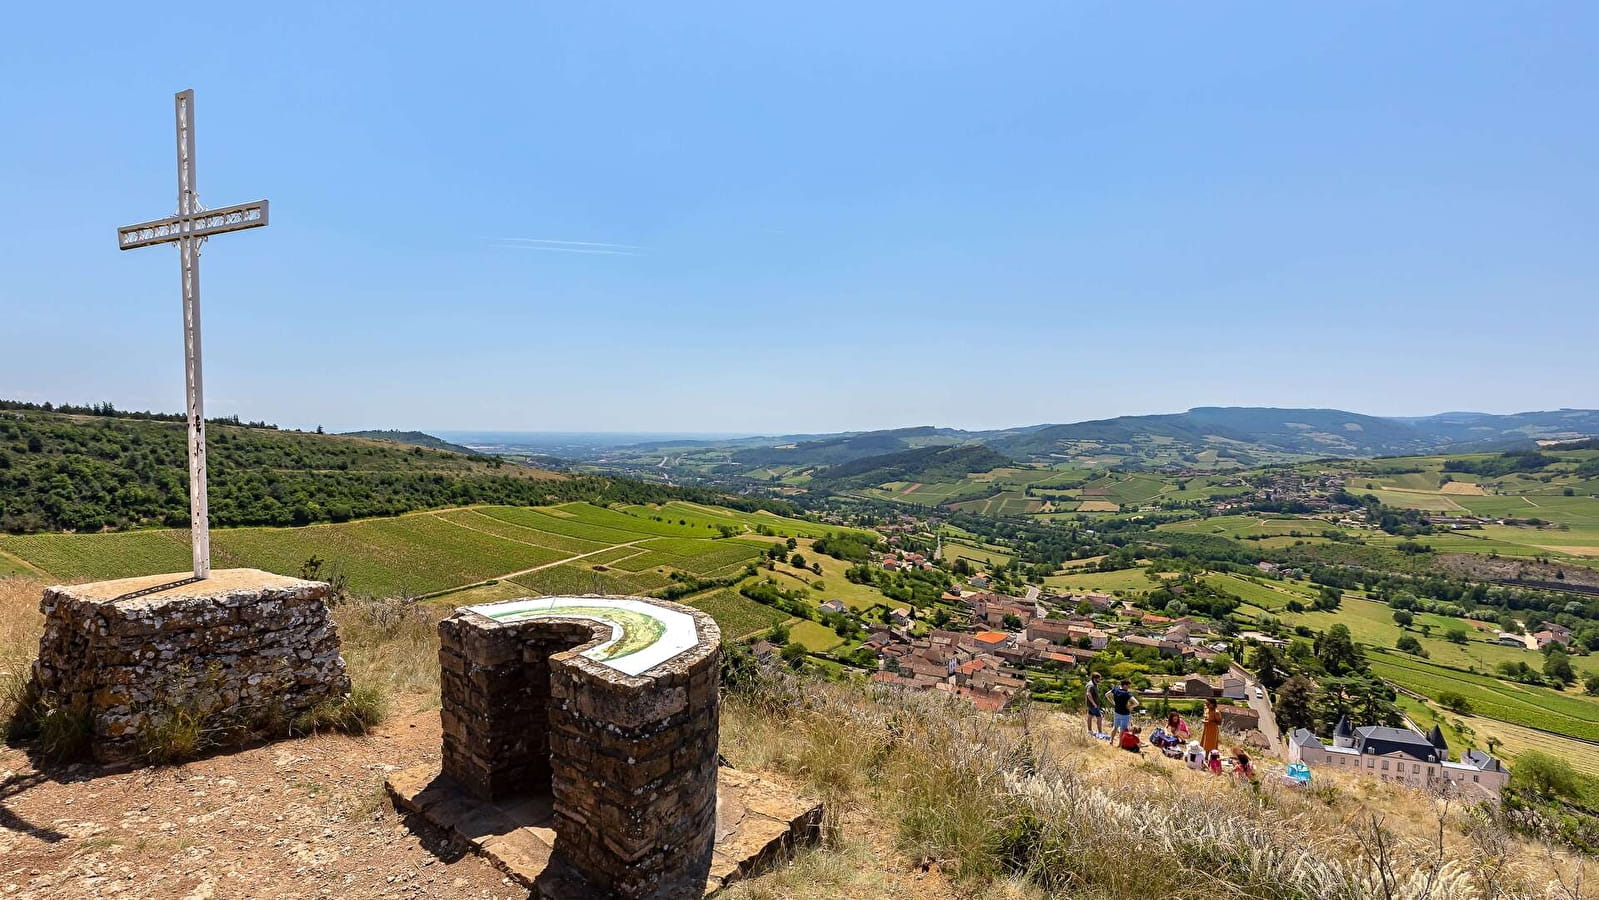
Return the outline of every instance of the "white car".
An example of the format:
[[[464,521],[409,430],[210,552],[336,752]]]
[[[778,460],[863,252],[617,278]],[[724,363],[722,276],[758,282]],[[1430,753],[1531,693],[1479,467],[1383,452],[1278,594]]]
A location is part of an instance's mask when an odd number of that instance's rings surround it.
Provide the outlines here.
[[[1255,696],[1258,698],[1265,698],[1265,693],[1264,688],[1258,685],[1255,689]]]

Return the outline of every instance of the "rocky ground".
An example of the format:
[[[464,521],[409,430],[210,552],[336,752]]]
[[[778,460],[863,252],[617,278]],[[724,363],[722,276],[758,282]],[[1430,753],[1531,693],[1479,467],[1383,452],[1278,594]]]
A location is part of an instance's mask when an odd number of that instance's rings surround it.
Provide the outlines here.
[[[0,898],[285,898],[527,898],[527,893],[490,865],[423,824],[410,822],[395,812],[381,786],[386,772],[436,759],[439,747],[437,713],[425,713],[391,722],[366,737],[323,736],[287,741],[171,767],[108,772],[89,765],[39,771],[22,751],[0,748]]]

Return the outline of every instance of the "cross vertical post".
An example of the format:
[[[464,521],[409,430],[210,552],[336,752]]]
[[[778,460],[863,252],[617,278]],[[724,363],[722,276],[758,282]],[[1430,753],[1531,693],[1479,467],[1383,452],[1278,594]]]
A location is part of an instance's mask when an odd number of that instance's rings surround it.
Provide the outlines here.
[[[184,328],[186,411],[188,426],[188,457],[190,472],[190,525],[194,578],[206,579],[210,572],[210,554],[205,431],[198,258],[203,237],[186,236],[179,240]],[[178,216],[187,218],[198,212],[195,175],[194,95],[191,88],[175,95],[178,161]]]
[[[186,414],[187,419],[191,534],[194,578],[203,580],[210,575],[210,552],[199,279],[200,246],[212,235],[268,225],[268,204],[265,200],[212,210],[205,209],[198,201],[195,170],[194,91],[186,90],[175,95],[178,178],[178,209],[174,216],[117,229],[119,248],[124,250],[164,243],[177,243],[180,255],[185,364]]]

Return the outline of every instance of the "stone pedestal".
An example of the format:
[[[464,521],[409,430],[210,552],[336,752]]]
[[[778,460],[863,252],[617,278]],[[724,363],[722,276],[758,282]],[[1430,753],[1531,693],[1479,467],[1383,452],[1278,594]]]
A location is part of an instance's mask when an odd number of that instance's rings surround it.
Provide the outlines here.
[[[103,762],[137,759],[145,749],[140,739],[176,715],[201,716],[234,743],[283,734],[296,717],[324,702],[343,699],[350,691],[336,629],[326,604],[328,585],[249,569],[215,570],[209,579],[195,582],[184,574],[151,576],[46,589],[41,605],[46,623],[33,673],[39,689],[59,705],[86,715],[92,726],[91,750]]]
[[[594,896],[664,899],[702,897],[711,871],[716,832],[720,633],[713,619],[693,608],[654,599],[592,597],[530,599],[463,609],[440,623],[442,768],[437,796],[470,795],[482,809],[511,809],[540,796],[547,797],[556,862],[574,870]]]

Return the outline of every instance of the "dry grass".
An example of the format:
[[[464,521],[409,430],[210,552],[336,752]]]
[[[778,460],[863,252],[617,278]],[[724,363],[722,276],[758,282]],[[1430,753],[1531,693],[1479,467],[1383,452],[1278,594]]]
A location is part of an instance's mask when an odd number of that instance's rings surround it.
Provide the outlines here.
[[[438,621],[447,612],[438,607],[403,599],[352,598],[339,602],[332,611],[338,625],[348,673],[357,689],[365,688],[382,696],[397,713],[405,714],[435,707],[439,703]]]
[[[855,815],[873,823],[903,861],[927,860],[969,894],[1085,898],[1240,898],[1368,900],[1522,900],[1595,896],[1574,882],[1581,865],[1546,849],[1511,838],[1458,800],[1449,801],[1371,782],[1327,779],[1312,792],[1266,784],[1256,788],[1196,773],[1154,757],[1139,760],[1088,741],[1056,714],[995,718],[933,695],[867,694],[861,688],[838,684],[783,682],[735,692],[723,707],[724,750],[736,766],[784,772],[830,802],[828,844],[801,859],[801,866],[823,873],[855,869],[865,838],[837,825]],[[743,896],[804,898],[818,895],[787,875],[755,880]]]
[[[37,654],[42,618],[39,609],[43,583],[32,579],[13,577],[0,579],[0,732],[5,731],[4,724],[9,723],[23,697],[32,662]]]

